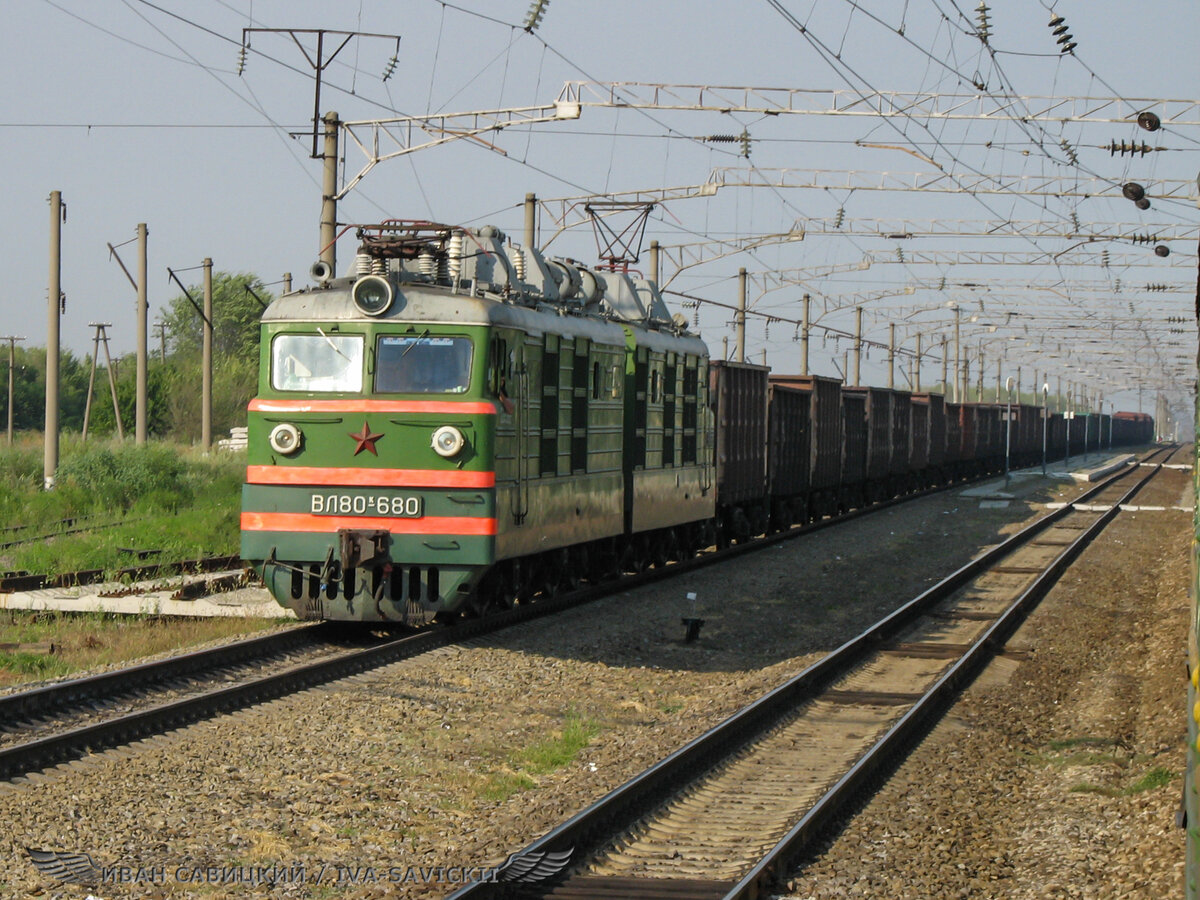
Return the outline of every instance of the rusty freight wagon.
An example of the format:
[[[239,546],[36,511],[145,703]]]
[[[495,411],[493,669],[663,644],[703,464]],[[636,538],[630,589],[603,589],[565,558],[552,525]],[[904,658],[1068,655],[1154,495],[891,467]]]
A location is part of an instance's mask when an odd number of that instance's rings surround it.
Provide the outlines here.
[[[734,539],[742,540],[765,531],[768,524],[768,367],[729,361],[711,361],[709,369],[711,402],[716,424],[716,479],[718,499],[718,541],[723,544]]]
[[[773,385],[781,385],[807,392],[809,396],[809,449],[807,518],[812,519],[837,513],[842,470],[843,409],[841,395],[842,385],[839,379],[813,375],[772,375],[770,379]]]

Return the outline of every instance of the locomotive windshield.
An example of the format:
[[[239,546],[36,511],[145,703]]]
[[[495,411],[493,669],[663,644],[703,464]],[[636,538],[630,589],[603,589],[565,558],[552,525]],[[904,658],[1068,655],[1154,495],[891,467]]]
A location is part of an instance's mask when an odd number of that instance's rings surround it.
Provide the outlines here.
[[[360,392],[363,384],[363,356],[364,340],[361,335],[327,334],[319,330],[317,334],[279,334],[273,339],[271,355],[271,383],[273,388],[284,391],[332,392]]]
[[[417,336],[381,336],[378,342],[375,391],[388,393],[461,393],[468,390],[473,347],[470,338],[421,335]]]

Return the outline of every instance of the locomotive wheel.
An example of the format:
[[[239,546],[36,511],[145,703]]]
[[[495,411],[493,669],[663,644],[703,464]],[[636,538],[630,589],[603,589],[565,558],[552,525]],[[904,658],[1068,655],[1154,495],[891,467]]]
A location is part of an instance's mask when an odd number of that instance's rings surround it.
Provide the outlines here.
[[[651,550],[648,536],[644,534],[638,534],[631,537],[627,545],[622,564],[622,570],[636,574],[644,572],[650,568],[651,562]]]
[[[603,582],[615,580],[621,576],[621,558],[615,539],[610,538],[592,544],[590,553],[591,571],[590,579],[594,582]]]
[[[558,586],[569,591],[578,589],[585,579],[587,560],[587,552],[585,546],[577,546],[553,552],[554,566],[559,573]]]
[[[674,533],[671,529],[664,529],[657,532],[651,537],[652,561],[655,568],[662,568],[677,555],[677,544]]]

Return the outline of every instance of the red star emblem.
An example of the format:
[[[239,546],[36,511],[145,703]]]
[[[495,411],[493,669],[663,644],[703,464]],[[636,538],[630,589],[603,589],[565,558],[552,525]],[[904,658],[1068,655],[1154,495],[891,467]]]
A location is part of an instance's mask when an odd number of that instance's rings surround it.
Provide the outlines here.
[[[349,433],[348,436],[355,440],[357,444],[354,454],[356,456],[365,450],[369,451],[374,455],[378,455],[374,444],[385,435],[377,433],[371,431],[368,423],[364,419],[364,423],[361,434]]]

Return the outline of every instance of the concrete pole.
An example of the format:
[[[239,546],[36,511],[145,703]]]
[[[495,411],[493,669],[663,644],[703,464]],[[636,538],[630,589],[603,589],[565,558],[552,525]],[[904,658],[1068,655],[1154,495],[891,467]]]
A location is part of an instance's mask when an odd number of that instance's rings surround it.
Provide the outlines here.
[[[913,384],[916,392],[921,392],[921,370],[922,348],[922,337],[921,333],[917,333],[916,338],[916,348]]]
[[[803,303],[803,314],[801,348],[801,375],[809,375],[810,317],[811,297],[807,292],[802,297]]]
[[[949,342],[947,336],[943,335],[941,343],[942,371],[942,375],[941,382],[943,391],[943,397],[947,396],[950,392],[950,387],[948,383],[948,364],[949,360],[948,349]]]
[[[148,314],[148,294],[147,227],[145,223],[139,223],[137,227],[138,251],[137,325],[136,348],[136,392],[135,415],[135,444],[140,446],[147,442],[148,404],[148,352],[147,348],[148,336],[147,324]]]
[[[285,272],[282,279],[283,285],[283,293],[287,294],[292,292],[292,276],[291,272]]]
[[[1015,387],[1017,403],[1020,404],[1021,386],[1022,381],[1021,376],[1021,366],[1018,366],[1016,370],[1016,380]],[[1036,377],[1035,379],[1035,387],[1036,385]]]
[[[736,358],[737,362],[745,362],[745,328],[747,281],[747,272],[746,268],[740,268],[738,276],[739,291],[737,312],[735,318]]]
[[[336,275],[337,164],[338,156],[338,133],[339,121],[337,112],[326,112],[324,118],[325,128],[323,160],[322,204],[320,224],[320,260],[328,265],[331,274]]]
[[[206,257],[203,261],[203,303],[204,313],[202,349],[202,423],[201,445],[206,452],[212,445],[212,392],[213,370],[213,312],[212,259]]]
[[[529,248],[535,248],[535,223],[536,195],[533,193],[526,193],[524,203],[524,245]]]
[[[956,305],[955,310],[954,337],[955,349],[955,377],[954,398],[953,402],[957,403],[962,402],[960,398],[965,391],[965,384],[964,382],[962,394],[959,386],[960,380],[963,376],[961,346],[960,313],[959,309]]]
[[[977,387],[977,398],[976,402],[983,402],[983,394],[985,363],[985,359],[981,342],[978,348],[979,363],[979,367]]]
[[[1002,368],[1003,358],[999,356],[996,361],[997,386],[996,391],[996,402],[999,402],[1001,396],[1003,381]]]
[[[888,366],[888,386],[889,390],[894,389],[895,385],[895,365],[895,324],[890,322],[889,327]]]
[[[650,244],[650,256],[649,277],[656,287],[660,284],[660,243],[656,240],[652,240]]]
[[[854,348],[854,363],[853,386],[859,386],[861,382],[862,328],[863,307],[856,307],[856,324]]]
[[[50,196],[50,226],[47,341],[46,358],[46,384],[44,462],[44,490],[50,490],[54,488],[59,455],[59,396],[61,288],[61,228],[64,210],[60,191],[53,191]]]

